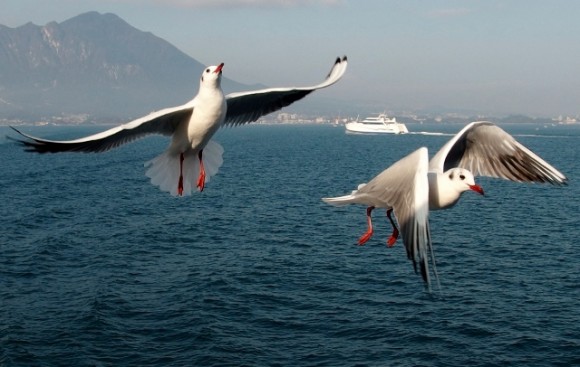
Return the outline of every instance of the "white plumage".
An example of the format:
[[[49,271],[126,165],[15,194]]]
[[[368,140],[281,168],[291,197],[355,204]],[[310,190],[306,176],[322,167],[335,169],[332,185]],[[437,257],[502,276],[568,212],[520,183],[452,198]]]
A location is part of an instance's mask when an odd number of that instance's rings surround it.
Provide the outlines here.
[[[416,272],[418,266],[424,281],[430,288],[429,259],[431,259],[433,274],[437,278],[428,221],[429,210],[447,209],[455,205],[463,192],[472,190],[483,195],[483,189],[474,183],[474,175],[501,178],[517,182],[544,182],[562,186],[567,183],[567,177],[520,143],[499,127],[489,122],[482,121],[470,123],[441,148],[429,162],[427,148],[423,147],[398,161],[349,195],[321,199],[332,205],[362,204],[367,206],[367,215],[368,229],[359,240],[359,245],[363,245],[373,235],[371,213],[374,208],[385,208],[393,226],[393,233],[386,244],[393,246],[400,233],[390,216],[393,211],[399,226],[408,257],[412,261]]]
[[[223,64],[207,67],[201,75],[198,94],[186,104],[171,108],[167,108],[97,134],[78,139],[66,141],[55,141],[33,137],[12,128],[28,140],[19,141],[30,151],[41,153],[74,152],[103,152],[151,134],[171,136],[171,143],[165,152],[145,164],[147,168],[146,175],[151,178],[151,183],[173,195],[190,195],[196,188],[202,192],[205,185],[218,171],[222,163],[223,147],[210,139],[221,126],[233,126],[252,122],[267,114],[281,109],[303,98],[314,91],[335,84],[345,73],[347,66],[347,57],[337,58],[329,74],[322,83],[308,87],[273,88],[228,94],[224,96],[221,86]]]

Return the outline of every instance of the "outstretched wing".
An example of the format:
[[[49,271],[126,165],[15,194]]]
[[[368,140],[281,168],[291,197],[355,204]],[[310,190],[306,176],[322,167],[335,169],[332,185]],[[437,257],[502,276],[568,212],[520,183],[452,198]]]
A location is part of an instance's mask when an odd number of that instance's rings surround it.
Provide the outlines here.
[[[428,172],[428,148],[422,147],[395,163],[370,181],[358,191],[357,195],[365,195],[376,196],[381,202],[388,203],[394,210],[406,250],[408,259],[412,261],[415,271],[419,270],[424,281],[430,289],[431,283],[429,268],[430,260],[433,268],[433,274],[438,284],[438,279],[435,264],[429,226],[429,195]]]
[[[505,179],[517,182],[542,182],[560,185],[567,183],[567,178],[559,171],[516,140],[509,134],[499,127],[490,122],[484,121],[470,123],[441,148],[431,160],[429,165],[430,169],[439,172],[444,172],[451,168],[458,167],[464,168],[470,171],[476,176],[485,176]]]
[[[43,153],[74,152],[103,152],[151,134],[171,135],[182,121],[187,121],[190,117],[193,110],[193,104],[189,103],[184,105],[176,107],[164,109],[127,123],[93,135],[73,140],[65,141],[56,141],[43,139],[28,135],[12,127],[14,130],[27,139],[27,140],[14,139],[26,147],[28,151]]]
[[[347,56],[341,58],[337,58],[332,68],[325,81],[317,85],[309,87],[291,88],[273,88],[251,91],[233,93],[226,95],[227,107],[227,112],[224,125],[231,126],[239,125],[252,122],[257,120],[261,117],[268,114],[281,109],[303,98],[312,92],[318,89],[324,88],[336,83],[345,73],[347,66]]]

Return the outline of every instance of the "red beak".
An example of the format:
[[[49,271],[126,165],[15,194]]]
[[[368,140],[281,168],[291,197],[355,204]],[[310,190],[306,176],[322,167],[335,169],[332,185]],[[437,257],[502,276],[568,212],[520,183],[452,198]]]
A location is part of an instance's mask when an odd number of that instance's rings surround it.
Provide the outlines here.
[[[222,69],[224,65],[224,63],[221,63],[221,65],[220,63],[214,71],[214,73],[221,73]]]
[[[484,191],[482,187],[478,185],[469,185],[469,188],[474,191],[482,195],[484,195]]]

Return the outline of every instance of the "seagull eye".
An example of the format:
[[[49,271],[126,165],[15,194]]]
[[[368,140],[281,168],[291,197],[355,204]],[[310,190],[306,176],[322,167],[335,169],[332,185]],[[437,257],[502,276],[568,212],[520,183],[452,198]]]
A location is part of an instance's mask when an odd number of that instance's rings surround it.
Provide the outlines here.
[[[460,177],[461,180],[464,180],[466,178],[465,175],[461,174]]]
[[[209,73],[210,71],[209,67],[208,69],[205,70],[206,73]]]
[[[449,179],[452,180],[453,180],[454,176],[453,172],[449,174]]]

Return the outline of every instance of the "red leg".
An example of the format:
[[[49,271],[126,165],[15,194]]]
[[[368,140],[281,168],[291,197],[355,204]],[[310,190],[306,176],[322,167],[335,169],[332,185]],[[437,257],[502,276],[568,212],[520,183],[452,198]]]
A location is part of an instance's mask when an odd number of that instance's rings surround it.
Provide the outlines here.
[[[388,211],[387,209],[387,214],[389,221],[390,221],[393,228],[393,232],[387,242],[387,246],[390,247],[394,246],[399,235],[399,231],[391,216],[393,209],[389,209]]]
[[[202,192],[204,188],[205,184],[205,178],[206,176],[202,158],[202,154],[203,150],[200,150],[198,154],[199,161],[200,165],[200,170],[198,179],[197,183],[197,187],[198,187],[200,192]]]
[[[182,152],[180,155],[180,173],[178,185],[178,195],[181,196],[182,196],[183,192],[183,166],[184,156]]]
[[[373,206],[371,206],[366,209],[367,214],[367,218],[368,228],[366,232],[360,237],[358,241],[358,245],[361,246],[363,245],[372,237],[373,233],[372,221],[371,214],[372,210],[376,207]]]

